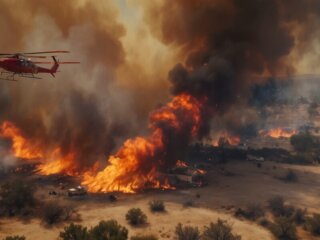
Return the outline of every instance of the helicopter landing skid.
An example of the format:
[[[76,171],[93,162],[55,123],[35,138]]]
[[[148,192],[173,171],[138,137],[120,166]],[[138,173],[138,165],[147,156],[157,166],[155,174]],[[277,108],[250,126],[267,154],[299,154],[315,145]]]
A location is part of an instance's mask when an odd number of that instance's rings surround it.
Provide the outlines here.
[[[25,78],[38,79],[42,79],[42,78],[34,76],[34,74],[22,74],[7,72],[1,72],[0,75],[0,80],[11,81],[19,81],[14,77],[16,76],[20,78]]]

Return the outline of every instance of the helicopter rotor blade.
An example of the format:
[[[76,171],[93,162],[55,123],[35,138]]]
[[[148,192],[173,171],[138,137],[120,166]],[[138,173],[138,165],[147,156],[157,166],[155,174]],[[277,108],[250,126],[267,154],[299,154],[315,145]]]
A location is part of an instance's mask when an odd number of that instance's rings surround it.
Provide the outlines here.
[[[59,53],[70,53],[70,51],[47,51],[43,52],[35,52],[21,53],[24,54],[28,55],[37,54],[44,54]]]
[[[43,59],[48,57],[46,56],[34,56],[24,55],[20,55],[27,58],[38,58],[41,59],[39,58]]]
[[[80,64],[80,62],[58,62],[58,64]],[[54,62],[32,62],[35,64],[54,64]]]

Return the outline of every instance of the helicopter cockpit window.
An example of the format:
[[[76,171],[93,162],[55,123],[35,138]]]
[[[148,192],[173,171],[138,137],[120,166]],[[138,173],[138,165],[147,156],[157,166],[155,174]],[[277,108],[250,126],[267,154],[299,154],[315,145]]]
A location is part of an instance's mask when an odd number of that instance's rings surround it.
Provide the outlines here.
[[[24,60],[20,59],[22,60],[19,60],[20,65],[23,66],[24,66]]]

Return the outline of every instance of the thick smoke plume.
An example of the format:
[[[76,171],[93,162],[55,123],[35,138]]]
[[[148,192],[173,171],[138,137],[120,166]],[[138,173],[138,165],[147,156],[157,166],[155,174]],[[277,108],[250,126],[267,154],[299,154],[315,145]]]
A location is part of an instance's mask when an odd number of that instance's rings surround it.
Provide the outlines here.
[[[165,43],[180,48],[185,58],[185,62],[176,65],[169,73],[173,95],[187,93],[197,97],[207,97],[207,120],[210,121],[213,113],[223,114],[235,105],[246,106],[254,85],[261,82],[262,77],[279,76],[289,76],[296,73],[296,58],[301,56],[306,52],[312,51],[312,43],[315,38],[319,37],[320,33],[316,26],[320,16],[320,2],[315,0],[301,1],[255,0],[201,1],[189,0],[180,0],[172,2],[155,1],[146,5],[146,18],[152,25],[152,32]],[[208,128],[204,133],[209,133]]]
[[[127,58],[122,39],[128,31],[119,21],[114,6],[107,2],[82,1],[76,4],[70,1],[41,2],[40,0],[22,1],[20,8],[9,8],[17,4],[9,0],[0,2],[1,15],[12,23],[12,27],[18,27],[17,31],[9,33],[5,40],[1,39],[0,44],[4,49],[29,46],[28,37],[37,23],[44,22],[56,29],[54,36],[55,40],[69,40],[67,46],[84,56],[82,74],[65,73],[61,76],[66,80],[53,88],[51,83],[29,86],[30,91],[25,91],[26,86],[2,88],[0,96],[1,118],[14,123],[30,141],[39,141],[44,152],[56,149],[68,160],[67,168],[73,168],[71,172],[88,171],[84,183],[93,191],[109,191],[113,190],[130,191],[142,187],[149,182],[154,187],[160,186],[156,176],[157,170],[172,166],[182,156],[184,151],[193,139],[209,136],[213,118],[227,119],[232,132],[243,134],[243,125],[245,134],[253,134],[255,126],[251,121],[257,116],[250,110],[240,111],[253,101],[252,88],[267,78],[279,75],[289,76],[298,72],[297,60],[307,52],[312,52],[315,38],[319,37],[319,31],[316,27],[320,16],[320,1],[313,0],[216,0],[137,1],[136,5],[143,6],[145,22],[148,26],[147,30],[166,47],[178,54],[167,60],[180,59],[168,74],[171,86],[172,101],[150,114],[150,133],[146,138],[140,137],[127,140],[119,150],[108,158],[108,166],[98,173],[89,170],[94,166],[102,152],[109,156],[119,139],[126,135],[132,135],[133,124],[127,119],[137,119],[136,115],[129,113],[131,109],[142,109],[147,104],[139,103],[139,107],[131,108],[129,94],[112,81],[105,82],[105,77],[112,80],[117,78],[117,73],[125,77],[134,72],[134,79],[139,79],[141,68],[151,68],[146,72],[153,72],[160,68],[155,64],[126,65]],[[147,93],[148,105],[153,96],[160,95]],[[230,121],[230,118],[244,119],[241,123]],[[133,96],[138,96],[143,100],[142,94],[136,92]],[[136,47],[144,52],[142,43]],[[148,82],[145,89],[149,89],[152,84]],[[93,77],[94,81],[88,81],[87,76]],[[246,116],[237,117],[237,112]],[[48,38],[38,44],[47,43]],[[41,33],[46,30],[39,27]],[[148,34],[143,33],[141,39]],[[6,25],[0,25],[4,30]],[[6,11],[2,9],[15,9]]]

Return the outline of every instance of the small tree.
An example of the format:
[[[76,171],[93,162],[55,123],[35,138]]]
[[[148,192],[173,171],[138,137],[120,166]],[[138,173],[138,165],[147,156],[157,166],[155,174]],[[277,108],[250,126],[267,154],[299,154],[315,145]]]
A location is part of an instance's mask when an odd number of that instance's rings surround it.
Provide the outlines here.
[[[133,208],[129,210],[126,215],[126,220],[132,225],[138,225],[145,224],[147,221],[147,217],[142,211],[140,208]]]
[[[3,239],[4,240],[26,240],[25,236],[21,236],[15,235],[17,236],[8,236]]]
[[[237,235],[234,235],[232,232],[232,227],[224,221],[223,221],[220,219],[218,219],[217,223],[210,223],[210,225],[205,227],[202,237],[203,240],[222,240],[220,239],[227,240],[241,240],[241,236]]]
[[[5,215],[13,215],[20,214],[22,210],[33,205],[35,201],[34,196],[34,186],[27,182],[19,180],[14,180],[16,181],[8,182],[6,183],[1,186],[0,191],[0,213],[4,214]]]
[[[60,236],[59,234],[61,240],[89,240],[89,234],[86,227],[84,227],[81,225],[77,225],[73,223],[70,224],[70,225],[64,228],[64,231],[60,232]]]
[[[306,228],[314,235],[320,235],[320,214],[314,214],[313,217],[311,217],[307,219]]]
[[[176,227],[175,233],[178,240],[199,240],[200,238],[200,233],[197,227],[187,226],[183,226],[180,222]]]
[[[89,233],[90,237],[90,239],[95,240],[127,240],[128,236],[128,230],[124,227],[120,225],[117,221],[113,220],[108,220],[110,221],[100,221],[98,225],[90,229]]]
[[[161,200],[154,200],[149,203],[150,209],[153,212],[164,212],[165,210],[165,206],[163,201]]]
[[[270,229],[273,234],[280,240],[296,240],[297,238],[296,231],[296,227],[294,223],[288,217],[282,216],[277,218],[276,217],[275,223],[270,226]]]
[[[72,214],[76,212],[74,208],[70,205],[61,205],[57,203],[53,202],[49,202],[49,203],[44,204],[41,210],[41,217],[43,222],[49,225],[61,222],[62,221],[70,220]]]
[[[284,216],[288,217],[288,218],[292,216],[294,212],[294,208],[291,206],[286,206],[282,197],[277,196],[269,200],[269,207],[272,212],[275,216]]]
[[[135,236],[131,237],[131,240],[158,240],[158,238],[154,235],[142,235],[140,236]]]

